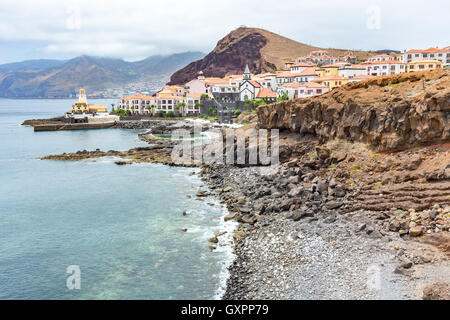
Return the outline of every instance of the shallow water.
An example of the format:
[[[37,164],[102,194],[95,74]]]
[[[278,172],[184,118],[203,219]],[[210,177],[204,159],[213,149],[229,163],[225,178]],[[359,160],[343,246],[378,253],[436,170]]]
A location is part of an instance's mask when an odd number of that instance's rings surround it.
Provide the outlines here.
[[[209,252],[207,239],[218,230],[228,230],[224,241],[231,242],[231,230],[235,227],[233,222],[224,223],[222,217],[227,211],[216,199],[194,200],[196,191],[205,186],[196,176],[188,176],[193,169],[170,167],[152,164],[114,165],[115,158],[104,158],[77,162],[45,161],[36,159],[44,155],[81,150],[124,150],[145,144],[136,138],[139,131],[117,129],[47,132],[34,132],[32,128],[19,125],[26,119],[43,118],[61,115],[73,102],[69,100],[0,100],[0,178],[0,299],[206,299],[218,297],[226,275],[225,267],[232,257],[228,247],[218,247],[217,251]],[[81,290],[69,290],[66,286],[68,265],[78,265],[81,271]],[[99,101],[107,106],[117,101]],[[187,210],[187,217],[181,214]]]

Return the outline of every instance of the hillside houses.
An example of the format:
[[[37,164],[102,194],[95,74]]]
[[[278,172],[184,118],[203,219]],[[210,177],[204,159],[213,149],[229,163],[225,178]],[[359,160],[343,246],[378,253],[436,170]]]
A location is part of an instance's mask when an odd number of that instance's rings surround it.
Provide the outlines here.
[[[144,115],[148,114],[169,113],[184,115],[197,115],[202,111],[203,101],[217,101],[213,106],[224,104],[238,107],[250,101],[263,100],[268,104],[284,98],[291,99],[321,95],[347,83],[367,80],[382,76],[394,75],[404,72],[411,72],[448,67],[450,63],[450,46],[442,49],[434,48],[419,50],[411,50],[396,54],[377,54],[370,57],[364,62],[356,63],[356,59],[352,52],[348,52],[338,57],[332,56],[325,50],[313,51],[306,56],[285,60],[284,69],[262,74],[252,74],[248,64],[242,74],[231,74],[224,77],[206,77],[200,71],[198,77],[182,85],[174,86],[166,86],[152,96],[140,94],[121,98],[119,104],[119,109],[129,110],[132,115],[137,114]]]

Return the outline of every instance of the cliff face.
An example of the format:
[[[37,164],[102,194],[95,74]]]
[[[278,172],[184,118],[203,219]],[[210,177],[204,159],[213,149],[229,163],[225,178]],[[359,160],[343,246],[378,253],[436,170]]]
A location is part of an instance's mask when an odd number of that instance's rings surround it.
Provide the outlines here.
[[[378,151],[391,150],[442,142],[450,140],[450,78],[447,71],[438,70],[431,72],[424,72],[382,77],[378,79],[348,84],[321,96],[310,98],[293,100],[271,105],[259,107],[257,112],[260,126],[264,128],[272,128],[287,129],[305,135],[313,135],[323,142],[337,138],[366,143]]]
[[[285,59],[291,59],[308,54],[312,51],[320,48],[303,44],[263,29],[242,27],[233,31],[218,42],[214,50],[208,54],[205,58],[194,62],[173,74],[169,84],[183,84],[197,77],[199,72],[203,71],[204,75],[210,77],[223,77],[228,74],[242,74],[247,63],[252,73],[256,73],[270,72],[284,67]],[[343,54],[346,50],[332,49],[326,49],[330,54],[339,55]],[[362,58],[367,56],[367,52],[354,52],[357,56]]]
[[[223,77],[227,74],[238,74],[242,73],[247,62],[253,73],[257,73],[269,71],[276,69],[275,64],[265,60],[261,54],[261,49],[267,44],[268,40],[261,34],[257,32],[238,32],[231,33],[217,43],[216,48],[203,59],[193,62],[184,68],[173,74],[171,78],[170,84],[180,84],[185,83],[197,77],[200,70],[203,71],[204,75],[208,77]]]

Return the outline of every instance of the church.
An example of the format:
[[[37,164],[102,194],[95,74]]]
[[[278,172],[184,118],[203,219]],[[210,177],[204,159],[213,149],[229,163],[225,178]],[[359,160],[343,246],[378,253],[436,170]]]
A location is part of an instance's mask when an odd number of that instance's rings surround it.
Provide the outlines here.
[[[255,99],[258,95],[259,91],[263,88],[262,87],[257,81],[252,81],[250,71],[248,66],[247,64],[244,73],[242,82],[239,85],[239,96],[241,101],[251,100]]]

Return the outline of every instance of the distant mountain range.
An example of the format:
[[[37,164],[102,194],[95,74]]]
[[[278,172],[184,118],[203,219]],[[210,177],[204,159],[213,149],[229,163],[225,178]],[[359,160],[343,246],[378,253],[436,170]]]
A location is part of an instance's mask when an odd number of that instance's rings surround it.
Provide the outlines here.
[[[135,62],[128,62],[121,59],[94,57],[85,55],[68,60],[31,60],[0,65],[0,97],[13,98],[61,98],[72,97],[76,95],[80,87],[84,87],[89,95],[98,95],[114,88],[122,89],[126,87],[131,88],[135,87],[141,89],[152,85],[157,90],[165,84],[172,73],[191,62],[203,58],[204,54],[200,52],[185,52],[171,55],[157,55]]]

